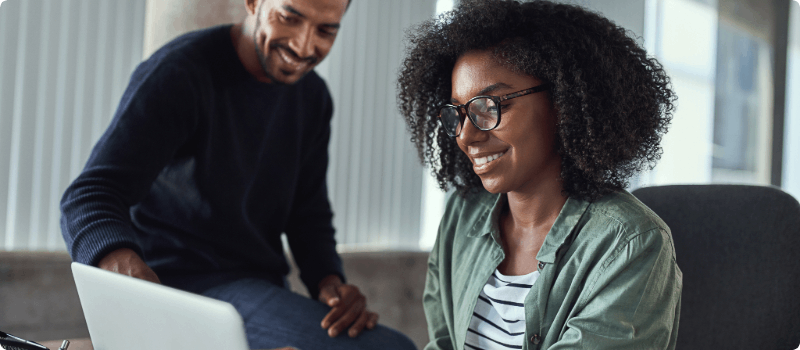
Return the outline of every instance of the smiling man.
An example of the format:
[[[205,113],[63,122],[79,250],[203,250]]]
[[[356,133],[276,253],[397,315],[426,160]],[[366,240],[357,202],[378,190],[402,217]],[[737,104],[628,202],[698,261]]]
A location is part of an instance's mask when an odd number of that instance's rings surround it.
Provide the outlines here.
[[[413,345],[405,336],[377,324],[378,315],[368,311],[365,298],[356,287],[345,283],[340,259],[335,250],[334,230],[325,181],[332,102],[326,85],[312,70],[330,51],[350,1],[346,0],[245,0],[248,16],[242,23],[211,28],[189,33],[170,42],[137,67],[108,129],[96,145],[82,173],[67,190],[62,200],[62,231],[72,258],[76,261],[230,302],[243,315],[251,348],[290,346],[306,349],[411,349]],[[289,269],[279,237],[285,233],[312,300],[289,292],[284,281]]]

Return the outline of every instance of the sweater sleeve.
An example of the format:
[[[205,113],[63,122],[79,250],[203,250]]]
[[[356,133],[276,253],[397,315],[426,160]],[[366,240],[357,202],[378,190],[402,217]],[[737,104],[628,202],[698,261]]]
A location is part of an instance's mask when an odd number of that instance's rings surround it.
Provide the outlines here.
[[[82,172],[66,190],[61,201],[61,221],[62,233],[72,260],[86,264],[95,265],[107,254],[114,250],[125,247],[133,249],[142,257],[142,252],[131,224],[129,209],[146,195],[154,180],[180,147],[187,139],[196,125],[197,108],[190,73],[185,65],[156,62],[152,59],[141,63],[134,72],[109,127],[95,146]]]
[[[333,111],[330,98],[326,91],[324,101],[324,123],[311,143],[301,169],[301,176],[298,180],[295,198],[286,230],[287,239],[294,258],[300,270],[300,276],[312,298],[316,299],[319,293],[318,284],[325,277],[332,274],[340,276],[341,280],[345,281],[341,260],[336,250],[335,231],[332,224],[333,215],[328,197],[326,182],[326,176],[328,161],[328,145],[331,131],[330,122]]]

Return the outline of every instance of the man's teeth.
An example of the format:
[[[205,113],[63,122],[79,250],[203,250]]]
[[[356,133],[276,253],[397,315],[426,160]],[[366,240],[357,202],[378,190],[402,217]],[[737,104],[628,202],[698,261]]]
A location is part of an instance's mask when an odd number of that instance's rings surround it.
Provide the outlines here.
[[[479,158],[475,158],[475,164],[479,166],[485,164],[501,157],[504,153],[497,153],[499,154],[490,155],[485,157]]]

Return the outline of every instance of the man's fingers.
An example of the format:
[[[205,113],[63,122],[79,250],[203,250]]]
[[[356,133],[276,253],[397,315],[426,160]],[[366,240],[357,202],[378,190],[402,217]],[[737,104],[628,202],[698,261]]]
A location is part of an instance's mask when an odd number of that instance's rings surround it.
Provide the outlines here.
[[[355,322],[358,317],[365,311],[366,306],[366,302],[365,298],[361,297],[342,314],[334,323],[328,331],[329,336],[336,337],[340,333],[346,328]]]
[[[324,299],[322,290],[320,293],[320,301],[333,308],[326,316],[321,323],[322,328],[327,329],[343,315],[348,309],[352,308],[353,303],[359,298],[363,298],[363,297],[357,287],[349,285],[341,285],[337,287],[331,286],[322,289],[328,290],[335,294],[335,301],[329,301],[332,299]]]
[[[363,297],[359,289],[356,286],[344,284],[336,288],[338,294],[341,298],[342,304],[346,305],[350,304],[358,298]]]
[[[320,291],[318,298],[318,300],[322,302],[330,307],[333,307],[337,305],[341,302],[340,297],[340,293],[337,289],[338,286],[342,285],[341,278],[337,275],[329,275],[324,278],[319,282],[318,287]]]
[[[369,312],[364,311],[361,314],[352,326],[348,329],[348,335],[353,338],[359,335],[363,329],[364,329],[368,322],[370,317]]]
[[[329,337],[336,337],[347,328],[349,337],[356,337],[366,328],[373,329],[377,324],[378,317],[376,313],[366,311],[366,298],[356,286],[343,284],[335,287],[337,294],[338,302],[323,319],[321,323],[322,328],[327,329]],[[326,300],[321,291],[320,296],[321,301],[326,302]]]
[[[325,304],[332,307],[338,304],[340,300],[339,294],[337,290],[334,286],[328,285],[330,286],[323,287],[320,291],[318,299]]]
[[[100,260],[97,267],[110,271],[160,284],[160,280],[153,270],[142,260],[136,252],[128,248],[120,248],[110,253]]]
[[[138,264],[130,264],[127,275],[137,278],[151,282],[160,284],[160,280],[153,270],[143,263]]]
[[[379,317],[380,316],[376,313],[367,311],[368,316],[368,320],[365,326],[369,329],[374,329],[377,325]]]
[[[148,281],[159,284],[161,284],[160,280],[156,274],[155,273],[155,272],[150,269],[148,269],[141,278]]]
[[[321,325],[323,329],[327,329],[337,320],[341,317],[341,316],[347,309],[344,304],[333,308],[329,312],[322,320]]]

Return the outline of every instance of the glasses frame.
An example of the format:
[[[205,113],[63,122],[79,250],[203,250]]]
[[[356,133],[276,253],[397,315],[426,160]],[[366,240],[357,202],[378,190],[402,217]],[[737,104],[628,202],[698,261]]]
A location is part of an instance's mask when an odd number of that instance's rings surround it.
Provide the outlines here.
[[[454,134],[450,133],[441,116],[442,112],[441,111],[446,108],[455,108],[460,119],[460,124],[462,124],[462,131],[465,119],[469,119],[473,126],[482,131],[489,131],[494,129],[500,125],[502,113],[501,103],[508,100],[523,96],[548,90],[553,85],[550,83],[544,83],[530,88],[507,94],[501,96],[485,95],[476,96],[472,98],[464,104],[459,105],[447,104],[442,105],[439,108],[438,118],[442,126],[447,134],[452,137],[456,137],[460,135],[460,130]],[[489,128],[483,128],[478,125],[476,121],[468,112],[469,105],[474,101],[483,98],[487,98],[492,100],[497,108],[497,121],[495,125]]]

